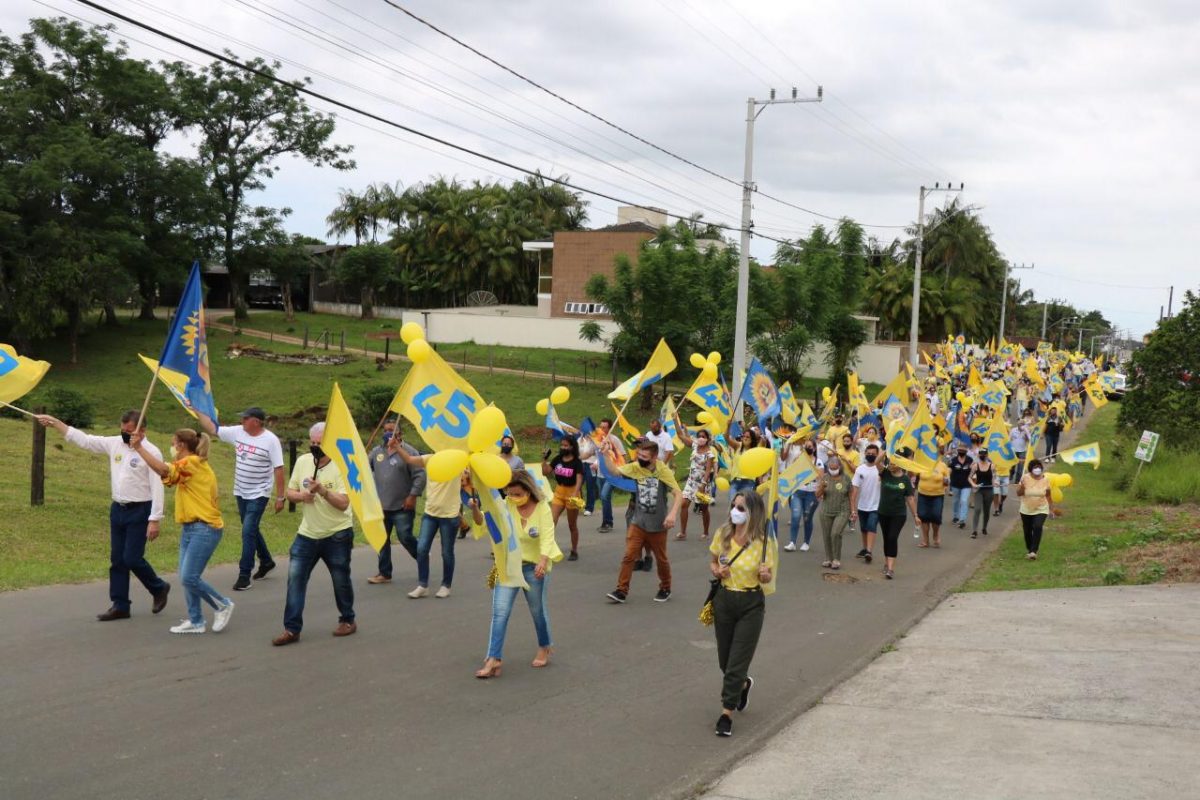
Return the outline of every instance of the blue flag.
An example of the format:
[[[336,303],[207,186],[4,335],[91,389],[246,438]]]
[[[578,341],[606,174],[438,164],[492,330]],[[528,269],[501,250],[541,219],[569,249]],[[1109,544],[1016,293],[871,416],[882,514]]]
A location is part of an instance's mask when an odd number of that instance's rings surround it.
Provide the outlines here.
[[[769,419],[781,415],[781,403],[778,390],[770,375],[756,358],[752,358],[746,374],[741,393],[740,399],[753,407],[758,417],[760,426],[767,427]]]
[[[199,262],[195,261],[193,265],[159,361],[162,367],[186,377],[186,385],[179,399],[188,410],[206,414],[216,424],[218,417],[212,394],[205,319]]]
[[[588,416],[583,419],[579,426],[579,430],[582,435],[591,436],[597,428],[597,427],[594,421]]]

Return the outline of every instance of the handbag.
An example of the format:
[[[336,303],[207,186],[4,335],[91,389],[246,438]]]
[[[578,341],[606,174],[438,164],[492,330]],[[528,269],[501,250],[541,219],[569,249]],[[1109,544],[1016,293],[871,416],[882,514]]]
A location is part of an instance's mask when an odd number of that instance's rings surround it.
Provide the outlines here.
[[[708,626],[713,624],[713,602],[721,584],[721,578],[712,578],[710,581],[710,589],[698,617],[700,622],[704,625]],[[748,545],[743,545],[726,566],[731,566],[746,549]]]

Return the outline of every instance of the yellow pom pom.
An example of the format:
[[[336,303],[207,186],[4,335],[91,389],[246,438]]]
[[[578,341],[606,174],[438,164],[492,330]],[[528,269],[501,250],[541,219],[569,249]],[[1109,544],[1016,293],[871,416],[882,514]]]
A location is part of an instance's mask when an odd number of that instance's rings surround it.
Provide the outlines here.
[[[689,357],[689,362],[695,369],[702,369],[707,362],[707,361],[703,355],[699,353],[694,353]]]
[[[535,408],[536,412],[540,415],[544,415],[548,412],[549,406],[549,401],[547,398],[543,398],[536,403]]]
[[[716,351],[713,351],[708,354],[707,360],[711,363],[715,365],[719,365],[722,361],[722,357],[720,353]]]

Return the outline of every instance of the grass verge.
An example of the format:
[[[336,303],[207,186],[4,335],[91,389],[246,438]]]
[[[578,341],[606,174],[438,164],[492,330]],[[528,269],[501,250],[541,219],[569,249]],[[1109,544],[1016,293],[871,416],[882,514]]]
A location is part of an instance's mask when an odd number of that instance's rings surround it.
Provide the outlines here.
[[[1022,531],[1014,530],[959,590],[964,591],[998,591],[1143,583],[1200,581],[1200,532],[1195,521],[1200,517],[1200,507],[1193,504],[1172,505],[1157,503],[1121,489],[1131,473],[1132,450],[1118,433],[1116,422],[1118,404],[1112,403],[1093,413],[1079,442],[1100,441],[1103,458],[1101,468],[1056,466],[1051,471],[1071,472],[1075,483],[1065,491],[1061,517],[1048,520],[1037,562],[1026,561]],[[1160,471],[1157,460],[1143,469],[1142,475]]]

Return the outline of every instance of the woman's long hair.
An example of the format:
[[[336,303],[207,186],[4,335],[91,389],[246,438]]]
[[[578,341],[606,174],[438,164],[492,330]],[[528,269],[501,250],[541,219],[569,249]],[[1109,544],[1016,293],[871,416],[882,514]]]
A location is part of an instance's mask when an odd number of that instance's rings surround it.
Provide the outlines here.
[[[746,525],[749,535],[747,546],[766,536],[767,516],[764,499],[756,492],[739,492],[734,498],[734,504],[739,496],[743,499],[748,515]],[[735,529],[732,521],[728,521],[719,528],[716,534],[720,542],[720,547],[723,552],[729,552]]]
[[[578,440],[573,436],[567,435],[560,441],[567,443],[569,451],[575,461],[580,460]],[[562,454],[560,442],[560,457]]]
[[[534,504],[544,501],[544,497],[537,482],[527,470],[514,470],[508,485],[511,486],[517,485],[525,490]]]
[[[193,429],[187,428],[182,428],[175,431],[174,436],[182,444],[193,454],[204,460],[208,458],[211,441],[207,433],[198,432]]]

